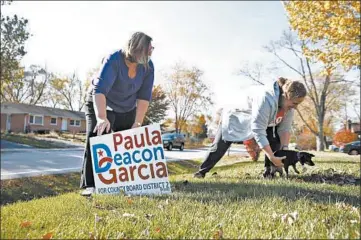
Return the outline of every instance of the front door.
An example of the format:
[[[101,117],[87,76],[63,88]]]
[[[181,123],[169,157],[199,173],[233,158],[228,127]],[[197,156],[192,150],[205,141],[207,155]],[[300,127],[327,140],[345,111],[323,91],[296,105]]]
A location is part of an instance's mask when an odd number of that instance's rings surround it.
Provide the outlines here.
[[[11,114],[7,114],[6,129],[8,132],[11,128]]]
[[[62,120],[62,124],[61,129],[63,131],[67,131],[67,118],[63,118]]]

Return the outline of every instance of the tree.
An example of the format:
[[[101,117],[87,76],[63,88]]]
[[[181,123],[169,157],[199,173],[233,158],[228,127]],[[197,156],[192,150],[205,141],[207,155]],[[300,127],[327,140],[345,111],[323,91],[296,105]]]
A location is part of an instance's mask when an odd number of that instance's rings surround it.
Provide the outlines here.
[[[162,124],[161,125],[162,131],[173,129],[174,129],[175,124],[174,123],[174,119],[170,118],[166,118]]]
[[[271,41],[269,45],[264,47],[269,52],[274,55],[278,62],[294,72],[301,78],[305,85],[308,92],[308,95],[305,102],[296,110],[299,117],[311,132],[311,133],[315,135],[317,140],[317,151],[323,151],[325,146],[324,127],[326,117],[327,119],[327,114],[333,114],[339,110],[343,100],[342,97],[352,93],[350,86],[356,84],[352,81],[346,80],[342,76],[334,71],[332,75],[328,74],[324,75],[320,70],[317,71],[312,68],[322,69],[319,62],[315,62],[311,59],[304,56],[302,49],[305,45],[311,45],[305,41],[299,41],[291,31],[284,31],[279,41]],[[296,60],[296,64],[291,64],[281,53],[292,53]],[[313,113],[306,116],[312,116],[311,118],[307,118],[302,112]],[[311,119],[313,123],[317,123],[317,127],[312,126],[310,123]],[[255,81],[259,84],[264,85],[264,82],[260,81]],[[247,77],[254,81],[253,78],[249,76]],[[303,111],[298,110],[303,108]]]
[[[166,112],[169,106],[169,100],[167,100],[167,97],[164,91],[160,85],[156,85],[153,89],[152,94],[152,99],[149,105],[143,125],[148,125],[154,123],[158,123],[163,120],[166,115]]]
[[[189,131],[192,135],[197,137],[203,139],[207,137],[207,133],[206,118],[204,114],[199,114],[201,115],[195,115],[192,122],[188,125]]]
[[[298,147],[299,148],[303,150],[314,150],[316,147],[316,143],[314,134],[313,134],[306,128],[305,127],[298,135],[296,143]]]
[[[260,62],[256,62],[252,64],[251,64],[247,61],[240,65],[242,66],[237,70],[236,74],[242,76],[244,76],[253,82],[257,84],[264,85],[265,81],[265,79],[269,79],[269,77],[270,73],[276,70],[277,68],[274,64],[272,65],[266,66],[264,63]]]
[[[201,70],[194,66],[190,68],[186,67],[183,63],[177,62],[172,68],[171,73],[167,74],[167,73],[163,75],[167,81],[165,91],[167,95],[170,102],[170,106],[175,115],[175,128],[177,133],[182,131],[188,119],[193,116],[199,112],[203,109],[207,109],[208,106],[213,104],[210,96],[210,92],[208,86],[204,83],[202,79],[203,73]]]
[[[342,129],[336,133],[333,139],[334,143],[336,146],[340,146],[351,142],[357,140],[358,136],[356,133],[352,133],[350,130],[344,129]]]
[[[288,14],[289,21],[292,28],[296,30],[300,39],[313,42],[312,47],[303,46],[303,51],[307,56],[314,57],[324,63],[327,70],[331,71],[336,68],[336,65],[341,65],[346,71],[355,66],[360,67],[360,1],[283,1],[284,7]]]
[[[77,75],[74,73],[69,77],[62,77],[64,78],[58,77],[53,79],[50,83],[52,88],[56,95],[55,96],[59,104],[60,104],[66,109],[74,111],[81,111],[85,103],[86,93],[91,81],[85,81],[85,83],[81,81]]]
[[[46,101],[46,96],[45,91],[51,78],[53,77],[52,73],[47,72],[47,67],[43,68],[37,65],[32,65],[26,70],[20,68],[16,71],[17,75],[16,79],[22,79],[18,81],[11,81],[5,85],[1,95],[2,100],[12,102],[21,103],[25,103],[33,105],[40,105]]]
[[[312,133],[316,136],[317,144],[317,151],[324,151],[324,124],[326,113],[332,110],[331,108],[340,104],[342,94],[338,90],[342,88],[340,84],[345,84],[350,86],[354,84],[354,82],[345,79],[342,75],[335,72],[327,72],[326,76],[323,72],[313,70],[313,68],[322,69],[322,65],[303,55],[302,49],[306,46],[311,45],[311,44],[303,40],[299,41],[290,30],[289,32],[284,32],[283,35],[279,41],[272,41],[265,49],[271,53],[282,63],[291,70],[295,72],[303,81],[308,92],[308,96],[312,103],[316,116],[318,127],[316,131],[309,125],[299,109],[297,111],[300,117]],[[298,66],[293,65],[287,61],[279,54],[283,51],[287,51],[294,55],[299,62]],[[347,87],[343,89],[344,95],[347,94]]]
[[[19,18],[15,14],[13,17],[7,16],[1,16],[1,45],[0,49],[1,67],[1,91],[11,83],[13,82],[20,81],[23,77],[21,73],[20,61],[26,53],[25,48],[25,43],[28,39],[30,35],[27,30],[28,20],[23,18]],[[1,1],[1,6],[9,5],[11,1]]]

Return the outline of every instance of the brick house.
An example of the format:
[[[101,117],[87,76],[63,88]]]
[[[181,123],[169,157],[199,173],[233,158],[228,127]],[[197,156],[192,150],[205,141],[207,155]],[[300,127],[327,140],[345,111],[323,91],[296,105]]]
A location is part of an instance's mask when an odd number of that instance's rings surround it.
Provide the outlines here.
[[[360,139],[361,138],[360,134],[361,136],[360,122],[353,122],[350,120],[348,120],[346,124],[346,129],[349,130],[354,133],[358,134],[358,138]]]
[[[32,105],[6,102],[1,104],[1,131],[23,132],[42,131],[66,131],[74,133],[85,132],[86,128],[85,113],[82,112],[66,110],[55,108]]]

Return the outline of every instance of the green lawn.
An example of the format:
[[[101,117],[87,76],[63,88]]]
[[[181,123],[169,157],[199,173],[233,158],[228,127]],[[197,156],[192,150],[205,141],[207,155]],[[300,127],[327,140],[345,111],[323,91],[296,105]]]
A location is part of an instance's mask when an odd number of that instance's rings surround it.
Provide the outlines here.
[[[53,148],[67,148],[72,147],[74,146],[69,146],[69,144],[61,143],[49,140],[45,140],[36,138],[37,135],[33,134],[12,133],[1,133],[1,139],[16,143],[18,143],[28,145],[37,148],[42,148],[46,149]],[[39,137],[44,137],[40,135],[39,135]]]
[[[203,239],[240,238],[310,238],[317,239],[336,238],[360,239],[360,157],[336,153],[316,153],[315,168],[309,167],[307,172],[296,176],[291,169],[290,179],[278,178],[271,180],[265,180],[260,177],[263,167],[262,161],[252,162],[246,159],[234,164],[217,167],[204,179],[193,179],[192,174],[199,163],[195,161],[182,162],[169,164],[172,194],[161,196],[103,196],[97,195],[91,198],[80,197],[78,188],[79,174],[64,175],[26,179],[2,181],[1,238],[30,238],[89,239],[111,238],[122,239],[168,238],[176,239],[183,238]],[[42,193],[37,195],[37,188]],[[6,199],[2,198],[5,193]]]

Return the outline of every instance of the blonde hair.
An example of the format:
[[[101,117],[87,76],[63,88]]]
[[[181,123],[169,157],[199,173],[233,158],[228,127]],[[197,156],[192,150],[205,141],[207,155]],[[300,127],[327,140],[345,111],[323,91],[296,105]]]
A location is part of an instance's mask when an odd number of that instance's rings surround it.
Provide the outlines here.
[[[127,42],[125,47],[123,51],[124,54],[126,59],[132,62],[137,62],[137,57],[147,70],[149,67],[149,57],[148,53],[149,49],[149,46],[152,40],[152,38],[142,32],[134,32],[130,38]]]
[[[302,83],[298,81],[292,81],[282,77],[280,77],[277,81],[279,85],[282,89],[288,99],[304,98],[307,94],[307,91],[303,83]]]

